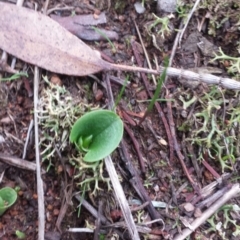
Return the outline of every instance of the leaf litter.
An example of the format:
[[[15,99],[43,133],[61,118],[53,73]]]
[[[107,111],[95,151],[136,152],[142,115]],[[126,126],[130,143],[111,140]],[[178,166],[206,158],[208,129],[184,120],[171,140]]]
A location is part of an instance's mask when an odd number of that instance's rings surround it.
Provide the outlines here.
[[[156,70],[117,64],[112,64],[103,60],[99,52],[92,49],[87,45],[60,25],[50,18],[32,10],[18,7],[14,5],[0,2],[0,24],[2,33],[0,36],[0,48],[24,61],[53,72],[63,74],[74,76],[84,76],[107,70],[118,70],[149,73],[159,75],[165,68],[160,67]],[[240,83],[234,80],[226,78],[222,78],[209,74],[200,74],[180,69],[176,69],[168,67],[167,71],[167,75],[178,77],[182,77],[196,81],[202,81],[211,84],[217,84],[230,89],[240,89]]]

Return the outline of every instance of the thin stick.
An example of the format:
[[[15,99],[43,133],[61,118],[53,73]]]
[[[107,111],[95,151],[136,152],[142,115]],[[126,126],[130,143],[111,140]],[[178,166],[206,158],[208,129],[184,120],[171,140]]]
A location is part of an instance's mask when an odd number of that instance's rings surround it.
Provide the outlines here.
[[[108,156],[105,159],[106,170],[107,169],[113,188],[115,192],[118,204],[119,204],[123,214],[128,230],[131,237],[131,239],[138,240],[140,240],[140,238],[130,209],[125,195],[117,175],[114,165],[110,156]]]
[[[168,67],[167,70],[167,75],[173,77],[184,78],[190,81],[195,81],[204,82],[204,83],[217,85],[224,88],[235,90],[240,90],[240,82],[233,79],[220,77],[211,74],[201,73],[196,73],[192,71],[182,69],[178,69],[170,67]],[[108,67],[109,70],[119,70],[136,72],[140,72],[159,75],[160,73],[164,71],[164,67],[160,66],[159,70],[153,70],[140,67],[135,67],[131,66],[114,64],[110,64]]]
[[[149,202],[149,203],[146,207],[152,219],[156,219],[161,218],[161,216],[159,212],[155,209],[147,192],[142,183],[142,181],[133,164],[130,158],[126,148],[126,144],[123,139],[120,144],[120,146],[119,150],[122,160],[125,164],[126,167],[131,175],[130,183],[137,193],[140,198],[141,198],[142,202]]]
[[[36,171],[36,164],[32,162],[19,158],[12,156],[10,156],[0,153],[0,161],[4,162],[5,163],[25,170]],[[41,171],[44,173],[45,173],[45,171]]]
[[[128,134],[132,141],[136,152],[138,156],[140,167],[143,174],[147,173],[146,172],[145,164],[143,158],[142,154],[141,153],[139,145],[136,139],[132,133],[129,127],[125,124],[124,123],[124,128]]]
[[[36,163],[37,167],[36,171],[37,179],[37,184],[38,204],[38,240],[44,240],[45,220],[44,196],[43,188],[43,184],[41,176],[41,175],[40,153],[39,148],[38,119],[37,108],[38,110],[38,100],[39,80],[39,68],[35,66],[34,71],[34,120],[35,140],[35,147]]]
[[[181,152],[179,145],[177,141],[176,133],[175,128],[175,124],[173,118],[172,110],[171,106],[171,102],[169,101],[167,102],[168,114],[168,120],[171,133],[172,139],[173,139],[174,147],[175,152],[176,150],[177,155],[182,167],[185,174],[188,179],[192,185],[195,190],[195,183],[188,171],[188,170],[184,161],[184,157]],[[166,99],[171,99],[172,96],[166,95]]]
[[[138,36],[140,40],[144,53],[146,59],[148,64],[149,69],[152,69],[151,63],[148,56],[147,52],[142,39],[139,29],[134,19],[134,24],[138,34]],[[152,74],[152,77],[155,87],[157,84],[156,80],[155,75]]]
[[[191,11],[188,16],[188,17],[183,29],[182,28],[181,33],[179,39],[179,45],[181,45],[181,41],[184,33],[192,16],[198,5],[200,1],[201,0],[197,0],[194,5]]]
[[[173,60],[175,56],[179,40],[180,36],[180,34],[182,33],[178,32],[175,38],[174,43],[172,48],[171,53],[169,60],[168,67],[172,67]],[[167,84],[168,80],[168,76],[166,76],[164,83],[165,87]],[[183,25],[183,19],[180,24],[180,27],[179,28],[181,29]],[[160,95],[163,96],[163,95],[164,94]]]
[[[23,154],[22,157],[24,160],[26,158],[27,148],[29,142],[30,136],[31,130],[32,132],[33,124],[33,120],[31,120],[29,126],[26,139],[25,141]]]
[[[45,238],[45,214],[44,197],[43,182],[41,176],[40,152],[39,149],[39,138],[38,131],[39,133],[38,120],[38,105],[39,97],[38,99],[39,83],[40,76],[39,71],[39,69],[36,65],[34,68],[34,117],[35,137],[35,150],[37,169],[37,183],[38,203],[38,219],[39,223],[38,230],[38,240],[44,240]],[[44,8],[44,13],[46,13],[46,10],[48,6],[49,0],[46,0]]]
[[[125,195],[117,175],[114,165],[110,156],[105,157],[105,163],[107,171],[109,175],[116,197],[116,199],[122,211],[131,239],[138,240],[140,240],[140,238],[135,224],[133,218],[132,214]],[[112,91],[110,82],[108,73],[106,77],[105,76],[107,90],[109,101],[109,109],[113,109],[114,103]]]

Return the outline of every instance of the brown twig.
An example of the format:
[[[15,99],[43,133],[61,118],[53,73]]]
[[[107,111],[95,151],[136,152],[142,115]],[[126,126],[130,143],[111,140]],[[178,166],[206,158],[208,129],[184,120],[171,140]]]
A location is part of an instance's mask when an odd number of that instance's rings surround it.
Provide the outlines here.
[[[63,195],[63,196],[60,197],[62,198],[61,205],[58,217],[55,225],[61,234],[62,231],[61,230],[61,223],[65,216],[69,206],[72,198],[73,184],[73,177],[70,184],[68,184],[68,181],[66,168],[64,168],[64,182],[63,182],[61,191]],[[55,146],[56,152],[61,162],[62,166],[64,166],[64,161],[60,152],[56,145]]]
[[[10,156],[3,154],[0,153],[0,161],[2,161],[6,163],[7,164],[23,169],[27,170],[36,171],[36,164],[32,162],[19,158],[12,156]],[[44,173],[46,172],[42,170],[42,173]]]
[[[201,171],[199,167],[195,152],[194,153],[193,146],[190,144],[186,144],[185,139],[185,134],[184,132],[182,140],[183,142],[183,154],[184,154],[186,159],[190,158],[188,157],[188,152],[190,156],[191,156],[190,159],[193,165],[198,181],[200,181],[202,174],[201,176]]]
[[[111,158],[110,156],[106,156],[104,160],[106,165],[105,165],[111,181],[115,194],[116,199],[121,209],[128,229],[129,235],[130,235],[132,239],[140,240],[140,237],[137,231],[137,229],[132,215],[125,195],[121,185],[115,168]],[[114,105],[114,103],[112,91],[110,81],[109,75],[108,73],[105,77],[106,84],[109,102],[109,109],[113,109]]]
[[[209,172],[216,178],[220,178],[220,175],[212,168],[214,167],[211,167],[209,163],[205,160],[203,160],[202,163],[205,167],[207,169],[208,169]]]
[[[43,240],[45,239],[44,235],[45,235],[44,229],[45,231],[45,213],[44,198],[43,181],[41,175],[40,151],[39,148],[39,138],[38,117],[38,101],[39,81],[40,76],[39,72],[39,68],[35,66],[34,69],[34,124],[35,142],[35,146],[36,168],[37,185],[38,203],[38,223],[39,221],[38,230],[39,228],[38,235],[38,240]]]
[[[222,194],[224,194],[229,190],[229,186],[225,186],[227,187],[224,187],[215,193],[211,194],[210,197],[209,197],[201,202],[197,204],[197,207],[201,209],[205,207],[209,207],[218,199],[224,195]]]
[[[132,178],[130,181],[130,182],[132,186],[135,190],[141,199],[142,202],[149,202],[149,206],[148,204],[146,207],[152,219],[158,219],[162,216],[160,214],[154,207],[149,196],[142,183],[142,181],[132,163],[126,148],[124,140],[121,141],[119,150],[121,157],[121,158],[124,162],[128,170],[132,177]]]
[[[181,41],[185,31],[192,16],[198,5],[200,1],[201,0],[197,0],[194,5],[192,9],[188,15],[187,20],[185,23],[185,24],[183,28],[180,32],[181,32],[179,39],[179,45],[181,45]]]
[[[121,112],[122,116],[130,125],[135,126],[136,126],[136,122],[133,120],[132,119],[126,112],[123,108],[121,108]]]
[[[139,145],[137,141],[129,128],[126,124],[124,124],[124,128],[130,137],[133,143],[133,144],[138,156],[139,162],[141,169],[142,173],[146,174],[144,173],[146,173],[146,169],[145,166],[141,152],[139,148]]]
[[[182,166],[183,170],[186,175],[186,176],[192,185],[195,190],[196,190],[196,185],[188,171],[186,166],[184,162],[184,157],[181,152],[180,149],[179,145],[176,138],[175,127],[174,121],[173,118],[171,105],[170,101],[167,101],[168,115],[169,124],[172,137],[174,144],[174,149],[176,152]],[[166,99],[170,99],[171,97],[168,93],[166,96]]]
[[[99,236],[101,224],[100,215],[102,215],[102,211],[103,203],[101,200],[98,205],[98,216],[96,220],[95,221],[95,226],[94,235],[94,239],[92,240],[99,240],[100,236]]]
[[[145,208],[149,205],[150,202],[146,202],[141,205],[136,207],[132,207],[131,210],[131,212],[136,212]]]

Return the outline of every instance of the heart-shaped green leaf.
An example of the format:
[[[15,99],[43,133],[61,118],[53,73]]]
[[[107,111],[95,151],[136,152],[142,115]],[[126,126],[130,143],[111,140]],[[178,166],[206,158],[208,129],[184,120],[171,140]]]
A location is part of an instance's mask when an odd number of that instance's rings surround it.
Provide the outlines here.
[[[70,137],[70,141],[78,146],[78,148],[87,152],[84,157],[84,161],[89,162],[93,162],[98,161],[102,159],[107,156],[116,149],[120,142],[122,138],[123,134],[123,123],[121,119],[114,112],[107,110],[98,110],[87,113],[77,120],[73,126],[71,132]]]
[[[9,187],[5,187],[5,188],[0,189],[0,216],[10,207],[16,202],[17,198],[17,194],[15,190]]]

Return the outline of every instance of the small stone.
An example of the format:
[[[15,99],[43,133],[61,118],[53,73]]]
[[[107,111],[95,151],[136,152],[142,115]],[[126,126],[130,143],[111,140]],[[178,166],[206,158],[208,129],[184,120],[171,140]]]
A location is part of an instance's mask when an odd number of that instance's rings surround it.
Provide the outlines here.
[[[18,191],[18,195],[21,196],[23,196],[23,191],[19,190],[21,191]]]
[[[10,117],[5,117],[1,119],[0,118],[0,122],[5,124],[9,124],[11,121]],[[5,141],[5,140],[4,139],[4,141]]]
[[[135,9],[138,14],[143,14],[145,11],[146,10],[143,4],[141,3],[143,2],[136,2],[134,5]]]
[[[33,199],[38,199],[38,195],[37,194],[33,194]]]
[[[47,207],[48,210],[51,211],[53,210],[53,205],[49,204]]]
[[[160,188],[159,189],[159,185],[155,184],[157,185],[153,185],[155,186],[153,187],[155,192],[159,192]]]
[[[197,217],[195,218],[201,217],[202,213],[201,209],[197,208],[196,208],[194,212],[194,217]]]
[[[185,211],[190,212],[191,212],[195,209],[193,205],[190,203],[186,203],[184,206]]]
[[[59,209],[54,209],[53,211],[53,215],[56,216],[60,215],[59,214]]]
[[[183,110],[181,111],[181,115],[183,118],[187,118],[188,114],[189,113],[185,110]]]
[[[162,138],[161,137],[158,141],[159,144],[162,145],[167,146],[168,145],[167,141]]]
[[[101,11],[99,9],[95,9],[94,12],[94,16],[93,14],[94,18],[94,19],[98,19],[100,14],[101,14]]]
[[[52,220],[52,214],[51,216],[50,212],[46,212],[46,218],[48,222],[51,222]]]
[[[158,0],[157,3],[157,11],[160,12],[162,11],[171,13],[172,12],[176,12],[177,4],[177,0]]]
[[[5,140],[3,136],[1,134],[0,136],[0,144],[5,142]]]
[[[103,96],[103,92],[99,89],[98,89],[95,95],[95,99],[96,101],[100,101],[101,100]]]
[[[57,168],[57,173],[59,174],[63,172],[63,166],[61,165],[60,164]]]
[[[55,85],[62,86],[63,84],[61,80],[58,76],[54,74],[51,78],[50,81],[51,83]]]

